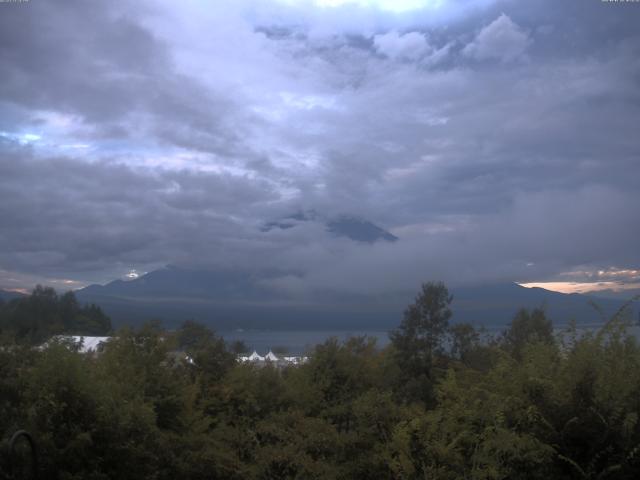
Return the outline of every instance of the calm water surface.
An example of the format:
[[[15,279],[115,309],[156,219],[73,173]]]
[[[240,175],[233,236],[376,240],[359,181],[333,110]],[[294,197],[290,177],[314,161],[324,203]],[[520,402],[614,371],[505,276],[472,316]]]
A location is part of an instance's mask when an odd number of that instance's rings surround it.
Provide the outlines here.
[[[271,349],[282,349],[292,355],[299,355],[310,352],[315,345],[325,342],[328,338],[335,337],[342,342],[352,336],[369,336],[375,338],[379,347],[384,347],[389,343],[388,330],[371,330],[367,331],[359,330],[236,330],[218,332],[229,342],[239,340],[244,342],[251,351],[255,350],[259,353],[264,355]],[[485,334],[490,335],[499,334],[506,326],[485,326]],[[595,330],[603,325],[583,325],[578,328],[579,333]],[[555,331],[559,334],[566,330],[567,325],[557,325]],[[640,339],[640,328],[636,326],[629,330]]]
[[[299,355],[311,351],[315,345],[322,343],[331,337],[335,337],[342,341],[354,336],[367,335],[376,338],[378,347],[383,347],[389,343],[388,331],[337,331],[333,330],[323,331],[310,331],[288,330],[281,331],[271,330],[238,330],[234,331],[219,332],[229,343],[238,340],[243,341],[251,351],[255,350],[259,353],[264,355],[271,349],[284,349],[292,355]]]

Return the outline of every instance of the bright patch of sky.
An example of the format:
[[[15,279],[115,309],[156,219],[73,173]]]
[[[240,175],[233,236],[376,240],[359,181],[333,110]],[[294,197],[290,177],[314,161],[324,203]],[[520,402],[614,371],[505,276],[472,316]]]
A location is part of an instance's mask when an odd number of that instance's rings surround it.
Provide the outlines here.
[[[310,110],[316,108],[333,109],[336,105],[336,101],[334,97],[317,95],[298,95],[287,92],[282,92],[280,95],[286,105],[297,109]]]
[[[611,267],[604,269],[578,269],[559,273],[557,277],[570,280],[554,280],[538,282],[533,282],[521,283],[520,285],[528,288],[537,287],[559,292],[564,293],[583,293],[603,291],[621,292],[640,289],[640,270]]]
[[[436,8],[441,7],[445,0],[314,0],[315,4],[321,7],[339,7],[345,5],[354,5],[365,8],[375,8],[386,11],[393,12],[404,12],[428,8]]]
[[[66,291],[84,287],[86,284],[82,282],[66,278],[44,277],[41,275],[35,275],[7,270],[0,268],[0,289],[11,291],[16,291],[22,293],[30,293],[30,289],[34,287],[38,283],[54,287],[60,291]],[[25,288],[26,284],[30,287]]]
[[[72,156],[78,153],[84,153],[93,146],[85,140],[91,133],[89,129],[78,116],[70,115],[52,111],[35,111],[29,121],[22,124],[14,131],[0,131],[0,137],[22,146],[30,146],[35,154],[49,155],[53,152]]]
[[[275,0],[275,2],[307,12],[318,11],[331,17],[334,12],[350,12],[342,18],[332,17],[335,23],[344,27],[350,24],[358,24],[369,14],[376,15],[376,22],[393,22],[403,18],[411,22],[411,16],[426,13],[432,17],[420,19],[428,23],[437,22],[465,15],[477,8],[481,8],[494,3],[498,0],[465,0],[461,1],[447,0]]]
[[[527,288],[541,288],[566,294],[577,293],[581,294],[604,291],[623,292],[623,291],[640,289],[640,283],[605,282],[532,282],[519,284]]]
[[[26,133],[8,132],[2,131],[0,133],[0,137],[7,139],[11,141],[19,143],[21,145],[26,145],[35,143],[42,139],[41,135],[36,134],[32,133]]]

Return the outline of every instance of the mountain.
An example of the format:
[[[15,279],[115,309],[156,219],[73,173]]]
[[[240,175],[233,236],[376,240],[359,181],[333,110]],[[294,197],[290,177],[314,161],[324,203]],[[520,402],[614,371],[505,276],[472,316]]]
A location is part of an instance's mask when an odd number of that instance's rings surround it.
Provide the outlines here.
[[[629,289],[614,290],[612,289],[604,290],[599,290],[597,293],[597,297],[602,298],[622,300],[628,300],[634,297],[640,297],[640,288],[633,288]]]
[[[275,293],[267,287],[268,280],[284,273],[278,272],[200,271],[168,266],[130,281],[117,280],[106,285],[93,285],[75,292],[80,301],[98,303],[117,325],[136,323],[153,318],[161,319],[170,327],[186,319],[194,319],[208,324],[219,330],[237,329],[356,330],[387,330],[399,325],[405,308],[413,301],[415,291],[385,297],[326,293],[305,301]],[[513,283],[491,285],[456,287],[451,288],[454,299],[452,304],[453,322],[468,322],[476,325],[495,326],[507,325],[519,308],[544,307],[555,324],[564,324],[573,319],[582,324],[603,323],[600,314],[589,303],[594,300],[609,317],[623,304],[622,300],[602,299],[585,295],[559,293],[537,288],[526,288]]]
[[[335,235],[349,238],[355,241],[367,243],[373,243],[380,240],[391,242],[396,242],[398,238],[385,230],[368,221],[355,217],[343,215],[327,222],[327,230]]]
[[[374,243],[381,240],[391,242],[396,242],[398,238],[382,228],[364,219],[355,216],[347,215],[340,215],[336,217],[326,218],[319,214],[314,210],[309,210],[296,213],[276,221],[267,222],[261,229],[264,233],[276,228],[284,230],[293,228],[306,222],[318,222],[323,224],[327,232],[339,237],[345,237],[357,242],[368,243]]]
[[[461,287],[452,289],[454,298],[453,303],[453,310],[458,320],[478,324],[491,325],[508,323],[518,309],[524,307],[530,308],[543,307],[551,319],[558,324],[564,324],[573,319],[579,324],[595,324],[604,322],[602,315],[607,319],[616,313],[629,297],[622,299],[601,298],[593,295],[579,294],[566,294],[539,288],[526,288],[514,283],[505,284]],[[633,306],[633,315],[637,317],[638,305]]]
[[[370,311],[348,303],[342,298],[334,297],[305,301],[276,294],[266,286],[267,280],[286,274],[278,271],[249,272],[224,270],[210,271],[186,269],[170,266],[129,281],[116,280],[105,285],[92,285],[76,291],[77,298],[82,302],[95,303],[101,306],[117,325],[136,323],[152,318],[164,320],[170,326],[187,319],[195,319],[212,325],[218,329],[253,328],[319,328],[339,328],[348,317],[359,325],[365,325],[372,317],[375,322],[388,320],[383,309],[371,316]]]
[[[231,270],[205,270],[184,269],[172,266],[153,271],[133,280],[116,280],[105,285],[91,285],[76,292],[81,297],[103,297],[127,299],[131,300],[152,299],[195,300],[199,299],[214,300],[223,300],[227,302],[240,301],[250,298],[255,299],[264,299],[267,293],[257,285],[257,278],[243,272]],[[263,275],[268,278],[268,272]]]
[[[9,291],[0,289],[0,301],[8,302],[9,301],[14,299],[23,297],[25,295],[19,292],[11,291]]]

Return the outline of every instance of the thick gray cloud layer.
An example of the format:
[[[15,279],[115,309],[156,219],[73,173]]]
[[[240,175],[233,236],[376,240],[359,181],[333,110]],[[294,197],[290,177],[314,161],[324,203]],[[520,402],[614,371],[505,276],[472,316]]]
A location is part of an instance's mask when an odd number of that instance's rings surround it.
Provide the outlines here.
[[[411,289],[424,279],[441,278],[451,282],[564,279],[567,272],[583,272],[586,278],[601,269],[639,269],[640,142],[637,136],[640,113],[640,4],[607,3],[597,0],[557,2],[471,1],[424,2],[424,7],[390,12],[388,2],[346,2],[343,6],[323,7],[314,1],[154,2],[90,2],[62,0],[0,5],[0,287],[24,287],[38,281],[104,282],[134,269],[144,271],[166,264],[282,269],[293,273],[274,281],[274,287],[300,293],[337,288],[362,292]],[[260,225],[302,209],[315,209],[324,215],[357,214],[390,230],[402,240],[366,246],[335,237],[313,222],[289,230],[262,232]]]

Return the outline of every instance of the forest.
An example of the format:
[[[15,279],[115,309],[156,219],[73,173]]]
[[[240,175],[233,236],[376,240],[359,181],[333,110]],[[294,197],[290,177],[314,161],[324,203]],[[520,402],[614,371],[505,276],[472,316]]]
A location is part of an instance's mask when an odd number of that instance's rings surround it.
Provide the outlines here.
[[[574,325],[558,333],[542,309],[520,310],[503,332],[490,336],[452,318],[450,306],[454,300],[443,283],[425,283],[390,335],[390,345],[380,349],[372,338],[329,339],[309,352],[310,360],[302,366],[280,368],[237,363],[235,350],[206,326],[190,321],[175,331],[164,331],[158,323],[117,330],[102,353],[88,356],[64,341],[52,342],[44,349],[34,348],[52,335],[63,333],[110,334],[110,322],[97,306],[79,306],[71,293],[60,296],[50,289],[37,288],[31,296],[0,305],[0,478],[21,478],[104,479],[636,479],[640,470],[640,346],[631,331],[631,318],[624,309],[592,331],[580,331]],[[26,451],[15,461],[8,447],[9,438],[18,429],[26,429],[35,439],[38,455],[37,472],[31,472]]]

